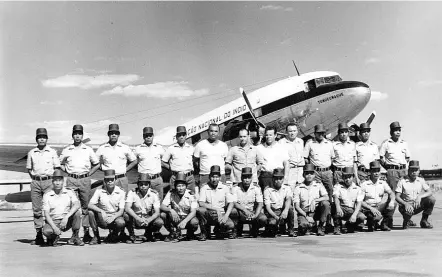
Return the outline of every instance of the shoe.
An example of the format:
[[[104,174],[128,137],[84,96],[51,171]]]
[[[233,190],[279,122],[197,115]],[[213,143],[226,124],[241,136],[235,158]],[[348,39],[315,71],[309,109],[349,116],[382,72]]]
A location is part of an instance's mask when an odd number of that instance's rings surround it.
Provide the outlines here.
[[[129,235],[125,242],[128,244],[132,244],[135,243],[136,240],[136,236],[134,235]]]
[[[51,240],[52,245],[50,246],[55,247],[60,246],[58,243],[58,242],[60,238],[60,236],[56,235],[52,241]]]
[[[158,241],[156,239],[151,232],[145,232],[144,237],[142,237],[142,241],[145,242],[154,242]]]
[[[387,226],[392,229],[393,227],[393,220],[394,219],[390,218],[387,223]]]
[[[421,220],[420,223],[420,227],[423,228],[428,229],[432,229],[433,227],[431,223],[430,223],[425,219],[423,220]]]
[[[388,224],[382,223],[379,229],[382,231],[391,231],[391,229],[386,225]]]
[[[334,226],[333,226],[330,224],[326,224],[325,231],[327,233],[334,233]]]
[[[236,230],[233,230],[229,233],[228,238],[231,239],[237,239],[237,234]]]
[[[317,236],[325,236],[324,227],[322,226],[320,227],[318,227],[317,232]]]
[[[125,242],[129,239],[131,238],[124,232],[121,232],[119,235],[117,240],[119,241],[117,242]]]
[[[417,226],[416,223],[414,223],[410,218],[410,221],[409,219],[407,223],[409,227],[416,227]]]
[[[291,237],[297,237],[297,235],[294,230],[295,229],[290,229],[288,232],[288,236]]]
[[[341,235],[341,232],[340,227],[335,227],[333,233],[335,235]]]
[[[406,230],[407,228],[408,230],[409,225],[408,224],[408,220],[404,220],[402,225],[402,229]]]
[[[367,226],[367,232],[374,232],[374,229],[373,224],[371,224]]]
[[[172,233],[168,235],[164,240],[164,242],[171,242],[175,240],[175,237]]]
[[[259,230],[255,228],[252,228],[250,232],[250,236],[254,238],[257,238],[258,236],[258,234]]]
[[[75,237],[73,241],[73,245],[80,246],[84,246],[85,243],[78,237]]]
[[[40,245],[40,246],[45,244],[45,242],[43,236],[41,232],[38,232],[36,235],[36,236],[35,240],[31,242],[31,245]]]
[[[198,239],[198,241],[206,241],[207,239],[206,235],[202,233],[201,233]]]
[[[89,242],[89,245],[95,245],[101,243],[101,240],[99,243],[99,238],[98,240],[96,236],[94,236],[94,238],[93,236]]]
[[[93,237],[90,236],[89,232],[88,232],[84,234],[83,238],[83,242],[85,243],[89,243],[92,239]]]

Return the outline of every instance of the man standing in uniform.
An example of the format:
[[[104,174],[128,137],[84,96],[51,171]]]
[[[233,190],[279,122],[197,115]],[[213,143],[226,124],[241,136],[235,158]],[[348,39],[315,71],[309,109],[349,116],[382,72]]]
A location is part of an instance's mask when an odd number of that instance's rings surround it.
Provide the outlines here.
[[[154,138],[154,132],[152,127],[145,127],[143,130],[144,143],[143,143],[136,147],[134,151],[138,161],[138,174],[146,174],[150,181],[152,189],[158,192],[159,198],[161,203],[163,196],[163,180],[161,176],[161,160],[163,156],[164,152],[163,147],[153,142]]]
[[[83,216],[83,220],[82,224],[84,229],[84,235],[83,240],[85,243],[90,242],[91,238],[89,231],[88,204],[90,199],[91,181],[90,176],[96,172],[100,166],[99,161],[92,148],[82,143],[83,137],[83,125],[74,125],[72,132],[73,144],[63,149],[60,157],[61,169],[69,174],[66,180],[66,188],[77,192],[81,205],[81,211]],[[73,242],[74,238],[73,236],[67,243]]]
[[[249,131],[246,129],[241,129],[239,132],[239,138],[240,142],[238,146],[233,146],[229,151],[226,160],[226,169],[232,169],[233,175],[232,183],[235,185],[241,182],[241,173],[243,168],[248,167],[252,168],[252,183],[258,184],[257,172],[260,171],[263,163],[263,159],[260,152],[258,151],[256,147],[251,144],[250,141]]]
[[[338,141],[333,142],[334,157],[332,161],[333,169],[333,178],[334,184],[336,184],[343,181],[342,176],[342,172],[344,168],[349,167],[354,167],[355,176],[356,184],[359,184],[359,181],[357,173],[357,166],[355,162],[356,158],[355,143],[348,138],[349,130],[347,123],[338,123]]]
[[[37,245],[44,245],[44,240],[42,232],[43,223],[42,210],[42,205],[43,195],[51,189],[52,185],[51,180],[54,169],[60,168],[60,162],[58,158],[57,153],[54,149],[46,145],[48,138],[47,130],[44,128],[38,128],[36,131],[36,137],[37,147],[30,150],[27,156],[27,163],[26,167],[32,180],[30,185],[31,189],[31,194],[34,222],[34,226],[36,230],[36,239],[30,244]]]
[[[109,234],[105,241],[108,243],[115,243],[120,242],[119,233],[123,231],[125,226],[125,221],[123,217],[125,202],[125,197],[126,193],[116,185],[116,177],[114,169],[104,170],[104,184],[102,188],[98,188],[93,195],[88,205],[89,213],[89,219],[91,227],[92,227],[94,236],[91,240],[89,244],[94,245],[101,242],[98,227],[105,229],[110,229]]]
[[[175,179],[178,172],[183,172],[186,177],[186,181],[188,185],[188,189],[195,193],[195,179],[193,175],[193,165],[192,156],[194,151],[194,147],[186,142],[187,132],[185,126],[178,126],[176,130],[176,135],[177,143],[173,144],[168,148],[163,156],[162,161],[162,166],[166,168],[171,170],[172,174],[169,184],[174,184]]]
[[[161,206],[161,217],[165,223],[166,228],[170,234],[165,240],[165,242],[173,241],[178,241],[186,239],[181,234],[181,230],[187,229],[186,238],[188,240],[194,239],[194,233],[198,228],[199,222],[196,216],[198,205],[197,199],[187,188],[186,176],[180,171],[175,178],[174,189],[171,189],[166,195]]]
[[[266,226],[267,219],[263,212],[263,197],[260,187],[252,185],[253,168],[249,167],[243,167],[241,173],[241,183],[234,187],[232,193],[235,200],[233,209],[231,215],[231,217],[235,225],[238,237],[242,237],[243,227],[243,223],[251,223],[252,227],[250,231],[251,236],[256,238],[258,236],[259,228]]]
[[[221,233],[225,233],[229,232],[232,239],[236,238],[236,233],[234,230],[234,224],[230,217],[234,205],[233,201],[233,197],[228,186],[227,186],[220,181],[221,177],[221,171],[220,166],[215,165],[210,168],[209,182],[202,186],[199,197],[199,206],[197,213],[199,214],[200,222],[201,235],[199,239],[200,241],[204,241],[210,237],[210,226],[214,225],[218,231],[216,234],[217,238],[223,238]]]
[[[369,123],[362,123],[359,128],[360,136],[361,141],[356,143],[356,151],[358,171],[358,176],[360,181],[362,182],[370,178],[370,163],[374,161],[380,160],[378,145],[369,139],[370,137],[370,133],[371,129]]]
[[[388,227],[388,223],[393,216],[396,206],[394,193],[385,181],[380,179],[380,169],[381,167],[379,161],[374,161],[370,163],[370,179],[365,181],[360,185],[364,193],[364,199],[362,203],[362,212],[366,215],[368,230],[370,232],[374,231],[376,226],[381,219],[383,224],[379,227],[383,231],[388,231],[392,230]],[[388,204],[386,201],[382,202],[385,192],[389,195]]]
[[[300,138],[297,137],[298,133],[298,126],[294,123],[289,123],[286,127],[286,131],[287,133],[286,138],[283,138],[277,142],[286,148],[289,155],[289,167],[288,184],[294,191],[295,185],[303,183],[303,167],[305,163],[303,152],[304,148],[304,141]]]
[[[135,238],[134,227],[138,229],[145,229],[144,237],[142,238],[143,242],[150,241],[154,243],[156,240],[152,233],[159,231],[164,224],[163,220],[160,217],[160,200],[157,191],[151,189],[151,180],[147,174],[141,173],[137,184],[139,188],[129,191],[127,197],[125,207],[125,220],[127,223],[127,228],[129,231],[129,239],[125,241],[128,243],[135,243]]]
[[[81,218],[79,208],[80,208],[80,204],[74,192],[64,187],[64,178],[61,170],[56,170],[54,171],[52,180],[53,188],[43,196],[43,211],[46,223],[43,228],[43,233],[47,238],[48,246],[58,246],[58,241],[62,232],[68,231],[71,227],[73,232],[72,238],[67,243],[82,246],[85,244],[79,237],[79,233],[81,222]]]
[[[398,182],[396,190],[396,199],[399,204],[399,210],[403,217],[403,229],[407,229],[412,216],[422,212],[422,217],[420,223],[421,228],[426,228],[430,229],[433,228],[432,224],[427,220],[432,213],[436,200],[434,196],[432,196],[432,192],[430,188],[423,178],[418,177],[420,168],[419,161],[413,160],[409,162],[408,172],[408,176],[406,176]]]
[[[279,168],[284,168],[284,176],[283,183],[287,184],[288,180],[287,180],[289,173],[289,156],[285,148],[281,146],[282,145],[276,142],[277,128],[273,126],[274,127],[267,126],[265,130],[265,143],[258,145],[257,147],[262,156],[264,161],[261,172],[259,176],[259,184],[263,192],[266,187],[273,187],[273,173],[274,169]]]
[[[264,202],[266,215],[268,219],[266,228],[267,234],[271,237],[275,237],[279,227],[283,227],[287,224],[289,235],[290,238],[296,236],[294,229],[294,214],[292,202],[292,190],[287,186],[283,185],[283,182],[285,174],[282,168],[276,168],[273,172],[273,186],[268,186],[264,191]]]
[[[314,165],[310,164],[306,164],[303,171],[304,177],[304,182],[295,188],[293,195],[293,201],[295,205],[295,208],[298,213],[298,235],[304,235],[308,233],[309,228],[316,224],[316,221],[319,220],[319,224],[317,230],[317,236],[324,236],[324,226],[330,213],[330,206],[329,197],[325,188],[322,183],[314,180],[315,176]]]
[[[364,193],[360,187],[356,186],[353,180],[354,172],[353,167],[346,167],[342,172],[342,177],[344,182],[335,184],[333,192],[334,202],[332,214],[334,219],[334,235],[341,235],[341,230],[342,220],[347,220],[347,233],[354,233],[357,225],[361,223],[366,219],[365,215],[361,211],[361,207],[364,197]]]
[[[196,146],[193,154],[194,158],[195,168],[199,168],[199,181],[200,187],[209,181],[209,175],[211,166],[215,165],[219,165],[221,170],[221,182],[224,183],[226,182],[225,169],[225,160],[229,151],[226,143],[218,139],[219,131],[219,126],[213,123],[209,125],[208,134],[208,138],[199,142]]]
[[[109,141],[101,146],[97,149],[96,154],[100,162],[102,171],[110,169],[114,169],[116,174],[115,177],[115,184],[122,189],[127,193],[128,189],[128,180],[126,176],[126,172],[130,171],[137,163],[137,159],[133,152],[128,146],[118,141],[120,135],[119,126],[118,124],[110,124],[108,133]],[[129,166],[127,164],[129,160]]]

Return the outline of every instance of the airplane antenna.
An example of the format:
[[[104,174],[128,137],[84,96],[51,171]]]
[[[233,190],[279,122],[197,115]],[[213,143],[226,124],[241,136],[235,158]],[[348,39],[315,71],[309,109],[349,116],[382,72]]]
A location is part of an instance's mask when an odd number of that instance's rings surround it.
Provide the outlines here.
[[[298,76],[300,76],[299,70],[298,69],[296,65],[294,60],[292,60],[294,66],[297,72]]]

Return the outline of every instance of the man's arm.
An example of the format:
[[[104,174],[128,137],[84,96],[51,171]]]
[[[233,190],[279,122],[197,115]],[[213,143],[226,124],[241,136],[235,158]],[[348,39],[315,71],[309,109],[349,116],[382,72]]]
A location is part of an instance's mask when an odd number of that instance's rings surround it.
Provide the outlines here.
[[[228,205],[225,215],[225,217],[228,217],[230,214],[233,208],[234,204],[233,202],[229,202]]]
[[[295,209],[297,212],[299,214],[305,217],[307,217],[307,213],[300,208],[300,204],[299,202],[295,202]]]
[[[92,166],[92,167],[88,174],[90,176],[92,176],[100,167],[100,163],[93,165]]]
[[[256,202],[258,203],[253,216],[256,218],[261,212],[261,211],[263,207],[263,202]]]
[[[60,235],[61,234],[61,230],[56,226],[52,219],[50,215],[49,209],[44,209],[43,212],[44,217],[47,224],[51,226],[54,231],[54,232],[56,235]]]
[[[138,164],[138,160],[136,159],[130,163],[126,168],[126,172],[128,172],[134,167]]]
[[[290,167],[289,160],[285,160],[283,161],[284,173],[284,184],[288,184],[289,173]]]
[[[133,210],[132,207],[133,203],[131,202],[126,202],[125,205],[125,209],[124,209],[126,212],[128,214],[138,222],[142,222],[144,220],[136,214]]]
[[[277,219],[278,217],[273,211],[271,207],[271,204],[269,203],[265,203],[265,208],[269,215],[272,217]]]
[[[214,207],[210,204],[202,201],[199,201],[199,206],[207,209],[208,210],[218,211],[218,209]]]

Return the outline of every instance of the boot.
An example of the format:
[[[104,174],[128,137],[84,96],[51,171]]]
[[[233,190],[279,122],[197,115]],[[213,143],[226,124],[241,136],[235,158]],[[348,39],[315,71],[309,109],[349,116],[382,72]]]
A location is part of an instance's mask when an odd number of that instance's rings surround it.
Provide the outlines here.
[[[79,238],[79,230],[73,230],[73,232],[72,237],[68,240],[67,244],[72,245],[80,246],[84,246],[84,242]]]
[[[195,237],[196,239],[195,234],[193,229],[188,229],[186,235],[186,240],[191,241],[195,239]]]
[[[60,238],[61,237],[57,235],[53,235],[53,238],[51,240],[51,246],[54,247],[60,246],[58,243],[58,242]]]
[[[421,228],[432,229],[433,227],[431,223],[427,221],[429,220],[428,219],[429,215],[425,214],[424,215],[423,213],[422,218],[420,222],[420,226]]]
[[[351,223],[347,222],[346,225],[347,229],[347,233],[355,233],[355,226],[356,228],[355,224],[356,225],[355,223]]]
[[[31,245],[40,245],[40,246],[45,244],[45,243],[41,229],[40,229],[38,230],[37,231],[37,232],[35,240],[31,242]]]
[[[392,230],[388,227],[387,223],[388,222],[384,219],[381,225],[380,226],[380,230],[383,231],[390,231]]]
[[[367,229],[368,227],[367,231],[369,232],[373,232],[374,230],[374,224],[373,219],[369,218],[371,219],[367,219]]]
[[[177,237],[175,229],[172,228],[170,232],[169,231],[169,235],[164,239],[164,242],[170,242],[174,241]]]
[[[297,237],[297,235],[294,230],[294,228],[290,228],[288,232],[288,236],[291,237]]]
[[[333,234],[336,235],[341,235],[341,225],[340,227],[341,223],[340,220],[335,220],[334,223],[334,229]]]
[[[244,225],[240,223],[239,222],[236,226],[236,232],[237,238],[242,238],[243,236],[243,227]]]
[[[325,236],[325,232],[324,223],[320,222],[318,227],[317,228],[317,236]]]
[[[89,233],[89,228],[85,227],[84,230],[83,242],[85,243],[89,243],[92,239],[92,238]]]

